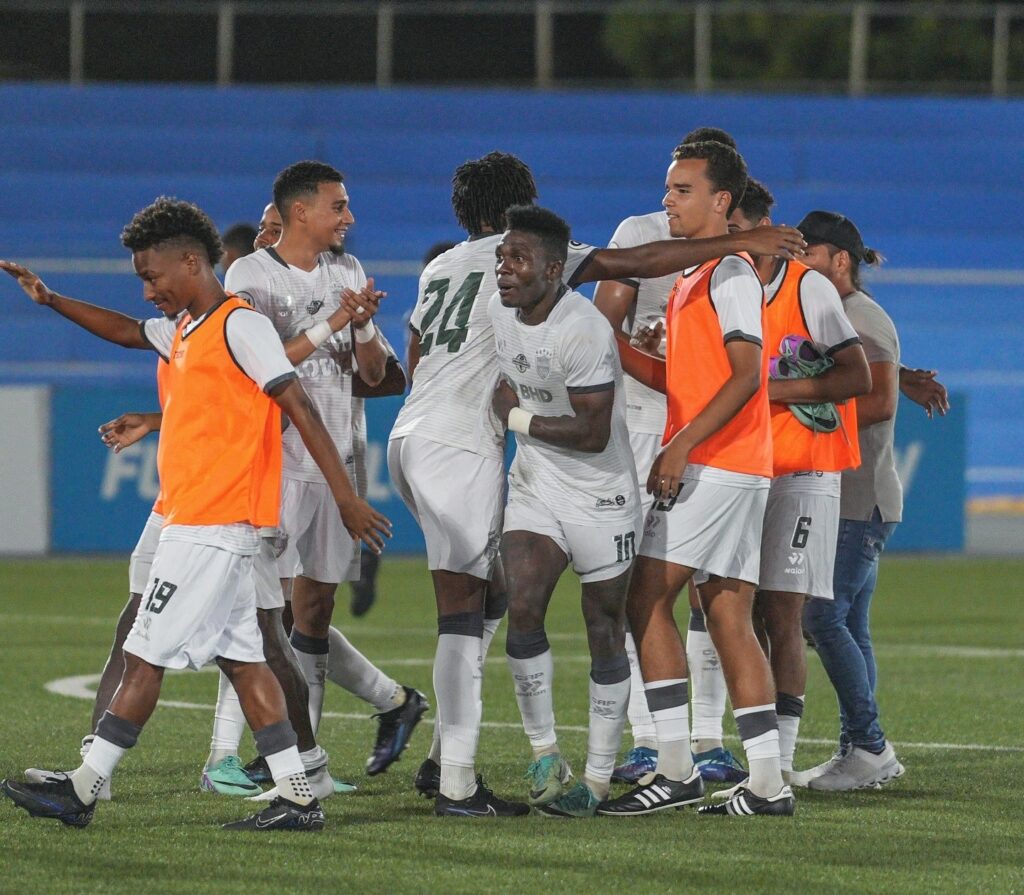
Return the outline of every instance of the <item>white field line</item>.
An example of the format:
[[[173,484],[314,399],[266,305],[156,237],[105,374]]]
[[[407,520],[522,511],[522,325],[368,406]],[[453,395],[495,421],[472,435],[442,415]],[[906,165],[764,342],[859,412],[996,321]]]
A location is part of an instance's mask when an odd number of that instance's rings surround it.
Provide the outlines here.
[[[94,686],[100,681],[101,674],[88,674],[59,679],[45,683],[45,689],[53,694],[92,701],[95,697]],[[955,750],[1006,753],[1024,753],[1024,747],[977,744],[929,743],[899,742],[899,749]],[[164,707],[213,712],[215,705],[161,699],[159,704]],[[368,714],[330,712],[325,710],[323,717],[345,720],[366,721]],[[521,724],[513,722],[493,722],[483,721],[482,727],[498,729],[521,730]],[[835,741],[830,739],[799,737],[802,743],[820,745],[834,745]],[[395,660],[381,662],[382,665],[410,665],[414,663],[430,664],[430,660]],[[576,725],[558,725],[559,730],[570,732],[587,733],[587,727]],[[589,662],[588,656],[565,657],[560,661]],[[208,672],[217,671],[215,667],[209,666],[201,670]],[[433,719],[426,718],[424,723],[433,724]],[[495,657],[491,662],[504,662]],[[173,671],[169,674],[187,673]],[[728,735],[725,739],[736,740]]]

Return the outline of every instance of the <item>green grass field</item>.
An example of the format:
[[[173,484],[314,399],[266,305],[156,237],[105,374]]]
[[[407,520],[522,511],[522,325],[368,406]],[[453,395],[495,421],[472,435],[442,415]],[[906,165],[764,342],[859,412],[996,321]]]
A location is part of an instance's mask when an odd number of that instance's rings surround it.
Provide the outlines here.
[[[31,818],[5,800],[0,806],[3,853],[0,891],[26,893],[207,893],[227,895],[269,892],[770,892],[1024,892],[1024,750],[1021,737],[1024,678],[1024,560],[910,559],[884,557],[874,612],[883,722],[908,770],[905,776],[882,791],[835,795],[800,792],[794,819],[699,818],[692,810],[623,820],[561,821],[538,816],[506,821],[437,820],[410,781],[429,743],[430,724],[420,726],[404,759],[383,776],[367,779],[361,772],[376,730],[368,708],[335,688],[329,689],[321,740],[331,754],[334,773],[359,784],[359,792],[327,801],[328,827],[321,835],[229,835],[216,826],[250,812],[248,802],[199,792],[198,780],[208,745],[217,678],[209,672],[169,676],[163,697],[197,707],[161,706],[114,778],[115,800],[100,806],[90,828],[78,830]],[[86,699],[47,691],[50,681],[99,673],[127,587],[126,560],[0,561],[0,617],[6,634],[0,656],[0,776],[20,775],[25,766],[75,767],[92,706]],[[399,680],[430,692],[435,613],[424,563],[396,558],[383,564],[379,605],[363,620],[352,620],[342,599],[335,619],[359,647]],[[564,578],[547,623],[556,657],[556,707],[563,749],[577,768],[584,763],[588,660],[574,577]],[[480,768],[499,794],[525,796],[523,773],[529,757],[503,656],[503,627],[486,670]],[[798,767],[816,764],[830,754],[836,727],[835,699],[819,663],[812,656]],[[254,754],[247,737],[242,757]]]

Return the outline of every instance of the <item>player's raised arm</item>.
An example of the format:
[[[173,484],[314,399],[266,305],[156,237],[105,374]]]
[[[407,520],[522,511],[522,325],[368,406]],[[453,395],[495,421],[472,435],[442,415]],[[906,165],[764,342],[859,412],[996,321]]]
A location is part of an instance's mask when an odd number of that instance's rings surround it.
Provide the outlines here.
[[[104,444],[116,453],[136,443],[151,432],[160,430],[162,423],[162,412],[128,412],[100,426],[98,431]]]
[[[800,231],[786,226],[757,228],[753,230],[700,239],[677,239],[657,241],[634,247],[617,249],[606,248],[595,251],[583,269],[576,272],[575,281],[621,280],[635,277],[646,279],[666,276],[716,258],[739,252],[788,258],[795,258],[801,255],[806,244]]]
[[[37,304],[48,306],[60,314],[98,337],[127,348],[148,349],[152,345],[143,337],[139,320],[120,313],[56,293],[45,285],[40,277],[24,266],[14,262],[0,261],[0,268],[14,278],[30,298]]]
[[[615,338],[621,364],[624,372],[648,387],[663,394],[667,394],[666,375],[666,363],[663,359],[644,352],[633,346],[629,336],[622,332],[615,332]]]
[[[353,348],[356,362],[358,378],[371,388],[380,384],[385,376],[388,353],[378,336],[373,319],[386,293],[375,289],[373,278],[368,278],[364,288],[357,293],[349,288],[342,293],[342,307],[347,309],[351,316],[353,331]]]

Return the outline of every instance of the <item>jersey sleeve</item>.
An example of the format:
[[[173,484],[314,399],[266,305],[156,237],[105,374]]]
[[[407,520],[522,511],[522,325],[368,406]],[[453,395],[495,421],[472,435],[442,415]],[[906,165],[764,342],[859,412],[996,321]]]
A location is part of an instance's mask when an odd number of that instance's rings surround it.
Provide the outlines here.
[[[146,319],[140,323],[140,328],[143,339],[166,361],[169,357],[176,329],[176,321],[164,317]]]
[[[228,349],[239,368],[267,393],[282,382],[298,377],[287,357],[279,337],[268,318],[259,313],[255,313],[243,308],[238,308],[229,314],[225,323],[225,336]]]
[[[412,310],[409,322],[410,327],[422,336],[422,321],[429,302],[426,290],[433,278],[434,265],[430,264],[422,272],[419,281],[416,304]]]
[[[895,327],[888,315],[878,306],[872,303],[864,302],[850,308],[849,315],[851,322],[861,339],[868,363],[890,362],[899,363],[899,342]]]
[[[229,268],[225,277],[225,291],[236,295],[264,314],[269,315],[271,311],[269,290],[261,270],[256,262],[248,260],[251,256],[247,256],[238,260]]]
[[[585,270],[591,258],[599,249],[594,246],[571,240],[568,245],[567,256],[563,271],[563,282],[572,289],[581,282],[579,278]]]
[[[762,320],[763,288],[755,272],[741,257],[727,255],[717,266],[712,274],[710,284],[710,298],[718,316],[724,343],[740,340],[762,345]]]
[[[861,341],[843,309],[838,292],[828,279],[815,271],[807,271],[799,282],[799,298],[802,314],[812,341],[825,355],[831,355]]]
[[[577,394],[613,388],[618,372],[618,358],[610,325],[605,319],[588,315],[573,321],[563,337],[560,346],[561,360],[565,375],[565,383],[569,392]]]

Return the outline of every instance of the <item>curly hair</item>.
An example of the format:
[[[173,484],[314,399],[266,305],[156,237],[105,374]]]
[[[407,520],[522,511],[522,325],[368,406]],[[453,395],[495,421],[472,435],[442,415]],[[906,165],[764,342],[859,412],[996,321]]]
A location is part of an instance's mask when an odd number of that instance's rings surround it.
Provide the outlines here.
[[[477,234],[487,227],[496,233],[506,230],[505,212],[512,205],[530,205],[537,199],[537,188],[529,167],[517,157],[507,153],[493,151],[478,159],[466,161],[455,170],[452,180],[452,206],[458,224],[470,234]]]
[[[223,256],[223,247],[218,231],[207,214],[194,204],[171,197],[160,196],[150,205],[137,212],[121,234],[122,244],[131,251],[136,252],[168,244],[178,244],[201,248],[213,267]]]
[[[567,250],[571,233],[568,223],[552,211],[533,205],[520,205],[507,208],[508,229],[529,233],[537,237],[550,257],[565,262],[567,255]]]
[[[764,218],[768,217],[775,202],[774,198],[766,186],[755,178],[748,178],[746,188],[738,205],[740,211],[750,222],[755,224]]]
[[[287,221],[291,206],[295,200],[303,196],[316,195],[320,183],[342,183],[345,179],[341,172],[329,165],[318,161],[305,160],[293,164],[282,170],[275,179],[273,185],[273,202],[284,221]]]
[[[677,161],[688,159],[707,160],[706,175],[715,192],[724,191],[730,194],[731,200],[727,213],[727,217],[735,210],[744,193],[748,178],[745,162],[736,150],[716,141],[680,144],[673,153],[673,158]]]

